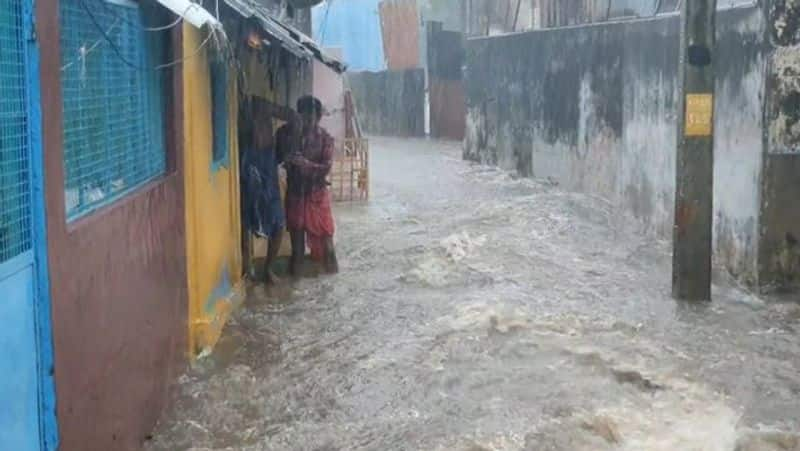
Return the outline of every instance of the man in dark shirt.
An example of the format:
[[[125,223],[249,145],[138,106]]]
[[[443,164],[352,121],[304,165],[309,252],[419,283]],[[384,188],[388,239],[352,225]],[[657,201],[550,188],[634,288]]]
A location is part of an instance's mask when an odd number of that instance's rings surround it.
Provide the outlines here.
[[[295,276],[299,276],[305,254],[305,245],[307,237],[313,259],[321,264],[327,273],[338,273],[338,264],[333,239],[335,228],[327,179],[333,163],[334,147],[334,140],[319,124],[322,114],[322,103],[313,96],[305,96],[298,100],[297,107],[298,115],[278,130],[276,139],[278,151],[285,164],[288,178],[288,188],[286,202],[286,217],[292,244],[292,254],[289,271]]]
[[[254,117],[252,133],[244,143],[241,159],[241,171],[243,208],[246,230],[253,235],[269,240],[266,261],[266,283],[271,284],[278,281],[272,269],[282,243],[285,220],[281,200],[279,183],[278,166],[281,162],[273,142],[271,118],[262,108],[254,107]]]

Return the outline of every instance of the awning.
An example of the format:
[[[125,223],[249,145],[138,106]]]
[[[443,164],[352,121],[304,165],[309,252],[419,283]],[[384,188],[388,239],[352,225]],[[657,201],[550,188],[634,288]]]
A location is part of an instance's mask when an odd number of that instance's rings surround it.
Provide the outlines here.
[[[309,37],[292,26],[283,23],[271,16],[269,9],[251,0],[223,0],[226,4],[245,18],[257,20],[265,32],[278,41],[284,49],[301,59],[308,60],[315,58],[338,73],[346,71],[346,65],[340,61],[328,55]]]
[[[198,4],[188,0],[155,0],[160,4],[179,16],[185,21],[197,28],[202,28],[207,26],[213,29],[221,29],[222,25],[213,15]]]

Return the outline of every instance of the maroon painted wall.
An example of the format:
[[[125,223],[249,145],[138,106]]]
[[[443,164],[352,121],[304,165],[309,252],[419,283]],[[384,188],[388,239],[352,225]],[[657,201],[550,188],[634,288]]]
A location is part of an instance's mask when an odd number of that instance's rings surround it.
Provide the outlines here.
[[[168,385],[186,362],[187,305],[184,226],[184,201],[180,149],[182,91],[180,67],[172,73],[167,128],[170,170],[167,176],[142,188],[129,196],[75,223],[67,224],[65,218],[58,6],[57,0],[37,1],[37,29],[41,52],[41,72],[47,211],[58,418],[62,451],[121,451],[138,449],[155,424],[166,401]],[[180,26],[173,35],[173,58],[180,54]]]
[[[466,119],[466,104],[463,80],[444,80],[432,77],[429,82],[430,102],[430,123],[431,137],[461,141],[465,137]]]
[[[419,42],[419,17],[416,0],[384,0],[379,5],[379,12],[383,42],[384,54],[386,61],[387,69],[391,71],[401,71],[420,67]]]
[[[442,22],[430,21],[426,23],[427,43],[427,59],[430,118],[430,132],[432,137],[456,140],[462,140],[465,134],[466,122],[466,106],[462,67],[465,62],[465,39],[463,34],[459,32],[444,30]]]
[[[763,189],[761,198],[762,210],[759,249],[760,254],[759,265],[759,284],[765,288],[794,289],[800,292],[800,208],[797,203],[800,192],[800,154],[767,154],[762,177]]]

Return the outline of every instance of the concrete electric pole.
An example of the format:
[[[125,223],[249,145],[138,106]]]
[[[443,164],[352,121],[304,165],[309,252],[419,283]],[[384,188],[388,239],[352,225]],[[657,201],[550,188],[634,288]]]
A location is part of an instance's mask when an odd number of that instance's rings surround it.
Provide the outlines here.
[[[712,252],[714,147],[714,90],[715,86],[714,65],[716,0],[683,0],[681,18],[680,90],[677,153],[675,209],[675,222],[673,240],[673,297],[679,300],[694,301],[711,300],[711,274]]]

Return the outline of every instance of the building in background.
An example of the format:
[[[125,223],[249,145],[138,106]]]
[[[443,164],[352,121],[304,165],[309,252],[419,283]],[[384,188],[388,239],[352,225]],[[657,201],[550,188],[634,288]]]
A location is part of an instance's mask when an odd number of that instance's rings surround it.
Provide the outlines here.
[[[466,18],[461,0],[384,0],[376,3],[377,19],[379,34],[367,41],[357,40],[360,46],[369,46],[368,53],[382,55],[385,61],[378,67],[365,67],[351,60],[346,46],[343,50],[343,58],[350,66],[348,79],[360,121],[367,134],[421,137],[426,136],[459,140],[463,138],[465,114],[463,87],[464,45],[463,25]],[[327,1],[315,8],[314,15],[324,22],[315,26],[315,30],[336,29],[348,30],[369,28],[374,20],[372,16],[349,17],[345,19],[332,13],[339,3]],[[456,29],[446,29],[444,24],[451,24]],[[353,4],[347,3],[347,8],[354,8]]]

